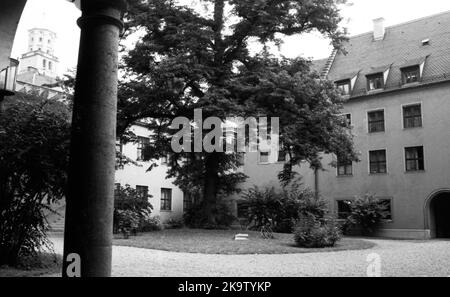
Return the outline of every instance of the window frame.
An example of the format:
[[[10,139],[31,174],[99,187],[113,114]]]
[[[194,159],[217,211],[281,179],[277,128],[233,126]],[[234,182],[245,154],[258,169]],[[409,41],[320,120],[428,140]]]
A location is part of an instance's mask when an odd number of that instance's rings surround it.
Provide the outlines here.
[[[145,147],[145,145],[149,144],[150,140],[148,137],[138,136],[137,151],[137,156],[136,160],[139,161],[143,161],[143,150]]]
[[[412,65],[414,66],[410,66],[402,68],[401,67],[402,84],[404,85],[409,84],[416,83],[421,81],[421,76],[420,65]],[[416,74],[417,78],[417,80],[415,81],[408,82],[406,77],[407,73],[411,73],[413,72]]]
[[[160,208],[161,211],[166,212],[171,212],[172,210],[172,197],[173,193],[171,188],[161,188]],[[169,195],[167,197],[162,193],[169,193]]]
[[[340,213],[339,210],[339,203],[342,202],[348,202],[353,203],[354,201],[354,199],[338,198],[339,199],[335,199],[335,212],[337,220],[342,220],[340,221],[347,220],[348,216],[352,215],[351,214],[351,206],[349,206],[350,208],[350,212],[342,212],[343,213],[348,213],[347,218],[342,218],[341,216],[341,211]]]
[[[369,134],[378,133],[382,133],[386,132],[386,117],[385,110],[383,107],[382,109],[378,109],[372,110],[367,111],[367,126],[368,130],[367,130]],[[383,120],[381,121],[382,120],[371,121],[370,116],[370,114],[376,113],[378,112],[382,112],[383,116]],[[375,124],[383,122],[383,129],[379,131],[372,131],[371,128],[372,127],[371,124]]]
[[[270,151],[259,151],[258,154],[258,164],[264,164],[262,165],[270,164]],[[261,159],[262,154],[267,154],[267,161],[263,162]]]
[[[423,145],[421,146],[415,146],[405,147],[404,150],[404,156],[405,172],[408,173],[421,172],[425,171],[425,160],[424,151],[424,147]],[[407,150],[410,149],[418,149],[420,148],[421,150],[421,157],[419,151],[417,153],[417,158],[408,158],[407,155]],[[413,170],[412,169],[408,169],[408,162],[411,162],[409,161],[418,162],[414,165],[417,165],[417,168]]]
[[[387,149],[377,149],[373,150],[369,150],[368,153],[368,160],[369,174],[372,175],[383,175],[388,174],[388,164]],[[386,160],[382,161],[371,161],[371,153],[379,152],[383,152],[384,150],[384,159]],[[377,172],[372,172],[372,164],[377,164],[377,168],[378,168]],[[379,169],[381,168],[380,164],[384,164],[382,163],[384,162],[385,172],[381,172]]]
[[[384,73],[382,72],[378,72],[380,73],[375,73],[367,75],[366,76],[367,83],[366,88],[367,86],[367,91],[372,91],[381,90],[385,88]],[[376,78],[381,80],[381,86],[378,88],[371,89],[370,87],[371,85],[371,81]]]
[[[136,185],[135,188],[136,192],[139,196],[143,196],[139,198],[143,199],[145,195],[148,200],[149,192],[149,187],[144,185]],[[140,193],[141,190],[144,190],[143,193]]]
[[[183,192],[183,212],[189,211],[194,205],[194,203],[193,199],[189,193]]]
[[[422,128],[423,126],[423,115],[422,102],[418,102],[414,103],[411,103],[402,105],[401,107],[402,117],[402,121],[403,129],[407,129]],[[419,106],[420,108],[420,115],[415,115],[411,116],[411,115],[406,116],[405,113],[405,109],[411,107],[416,107],[414,106]],[[407,126],[406,124],[406,120],[409,119],[414,118],[418,118],[416,117],[420,117],[420,125],[416,126]]]
[[[340,91],[342,96],[350,96],[352,91],[351,84],[351,80],[349,79],[343,79],[345,80],[340,80],[335,82],[336,88]],[[343,92],[343,89],[340,88],[343,86],[347,86],[348,88],[348,93]]]
[[[336,173],[338,177],[349,177],[353,176],[353,161],[343,164],[341,164],[339,156],[336,156]],[[339,169],[341,168],[342,167],[344,168],[344,172],[345,173],[341,174]],[[348,168],[350,168],[350,172],[348,172]]]

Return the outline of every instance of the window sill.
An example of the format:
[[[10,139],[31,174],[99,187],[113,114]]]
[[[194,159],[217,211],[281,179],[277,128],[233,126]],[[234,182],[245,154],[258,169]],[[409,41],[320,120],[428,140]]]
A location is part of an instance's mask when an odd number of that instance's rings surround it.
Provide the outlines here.
[[[367,93],[370,94],[374,94],[379,93],[384,91],[384,88],[380,88],[380,89],[367,90]]]
[[[387,131],[378,131],[374,132],[368,132],[369,135],[386,134],[384,133]]]
[[[369,173],[369,176],[386,176],[389,174],[387,173]]]
[[[258,165],[269,165],[272,163],[268,162],[258,162]]]
[[[406,171],[403,173],[408,174],[422,174],[426,173],[426,170],[416,170],[414,171]]]
[[[173,210],[160,210],[160,212],[169,213],[173,212],[171,211]]]
[[[403,130],[408,130],[421,129],[424,127],[422,126],[418,126],[416,127],[404,127]]]
[[[351,174],[347,174],[349,175],[338,175],[335,177],[340,178],[351,178],[355,175]]]
[[[402,88],[412,87],[420,85],[420,81],[416,81],[418,82],[404,83],[402,84]]]

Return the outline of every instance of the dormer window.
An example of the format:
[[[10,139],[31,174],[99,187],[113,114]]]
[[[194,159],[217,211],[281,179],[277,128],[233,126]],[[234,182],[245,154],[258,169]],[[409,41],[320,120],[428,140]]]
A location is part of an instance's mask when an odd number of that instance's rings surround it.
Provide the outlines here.
[[[351,89],[351,83],[349,79],[345,80],[344,80],[336,82],[336,88],[340,91],[341,95],[350,95]]]
[[[372,74],[367,76],[367,87],[368,91],[376,90],[385,88],[384,87],[384,76],[382,72],[374,74]]]
[[[418,65],[414,66],[413,66],[405,68],[402,69],[402,78],[403,84],[407,84],[417,82],[420,80],[420,66]]]

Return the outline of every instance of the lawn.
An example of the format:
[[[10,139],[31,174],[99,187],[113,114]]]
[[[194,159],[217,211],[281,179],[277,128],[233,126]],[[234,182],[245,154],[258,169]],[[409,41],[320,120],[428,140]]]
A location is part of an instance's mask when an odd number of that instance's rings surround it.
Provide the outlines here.
[[[167,229],[162,231],[140,234],[124,239],[119,235],[114,238],[114,245],[179,252],[213,254],[284,254],[301,253],[324,252],[366,249],[373,247],[375,244],[361,239],[353,238],[343,238],[334,248],[314,249],[301,248],[294,246],[293,234],[274,234],[276,239],[270,240],[266,240],[261,237],[259,232],[250,231],[228,230],[209,230],[187,229]],[[233,241],[234,234],[244,233],[249,235],[249,240],[245,241]]]
[[[16,268],[5,266],[0,267],[0,277],[35,277],[58,273],[61,272],[62,261],[62,257],[59,255],[45,253],[41,255],[40,259],[28,264],[23,264],[18,268]]]

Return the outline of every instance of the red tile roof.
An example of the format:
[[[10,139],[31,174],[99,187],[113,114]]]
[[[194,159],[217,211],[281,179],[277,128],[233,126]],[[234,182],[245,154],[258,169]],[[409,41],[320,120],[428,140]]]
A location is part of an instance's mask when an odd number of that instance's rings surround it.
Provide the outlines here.
[[[352,92],[353,97],[367,94],[366,89],[366,75],[391,67],[385,86],[385,91],[403,88],[402,84],[401,69],[407,66],[418,65],[425,60],[422,79],[420,84],[426,84],[450,79],[450,11],[386,28],[385,39],[378,41],[374,41],[372,32],[351,37],[343,46],[348,53],[338,52],[327,78],[334,81],[352,77],[342,77],[347,74],[360,72]],[[421,44],[424,39],[429,39],[429,45]]]

